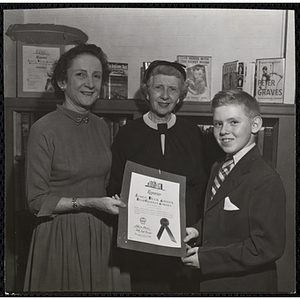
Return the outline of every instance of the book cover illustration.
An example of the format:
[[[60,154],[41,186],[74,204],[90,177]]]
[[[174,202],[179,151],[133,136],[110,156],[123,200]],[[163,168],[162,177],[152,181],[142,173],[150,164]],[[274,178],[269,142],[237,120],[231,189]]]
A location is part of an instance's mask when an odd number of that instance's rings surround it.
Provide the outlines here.
[[[127,99],[128,97],[128,64],[126,63],[119,63],[109,62],[109,68],[110,70],[108,86],[106,87],[105,96],[106,99]]]
[[[211,80],[212,60],[212,56],[193,56],[177,55],[177,61],[187,67],[186,68],[187,82],[189,83],[188,92],[186,97],[184,101],[211,101]]]
[[[283,103],[284,96],[284,92],[285,58],[275,58],[273,59],[257,59],[256,62],[257,67],[256,86],[256,97],[257,101],[262,102]]]
[[[223,64],[222,73],[222,90],[224,90],[237,89],[238,85],[238,61],[236,60],[237,61],[227,62]],[[244,69],[244,65],[240,63],[239,68],[240,77],[239,84],[239,89],[242,89],[243,85],[242,83],[243,79]]]
[[[223,64],[222,73],[222,90],[228,90],[233,89],[242,90],[248,93],[254,97],[255,79],[255,62],[246,62],[235,60],[236,61],[227,62]]]

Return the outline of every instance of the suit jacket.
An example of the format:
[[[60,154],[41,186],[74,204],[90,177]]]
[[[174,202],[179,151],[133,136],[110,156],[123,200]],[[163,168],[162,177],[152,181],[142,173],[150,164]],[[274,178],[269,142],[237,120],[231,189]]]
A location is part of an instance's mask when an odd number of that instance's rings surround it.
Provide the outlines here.
[[[217,163],[213,165],[207,189],[203,219],[194,226],[201,233],[202,243],[198,252],[202,279],[199,292],[224,293],[264,293],[277,292],[277,275],[275,261],[282,256],[285,245],[285,191],[280,177],[276,172],[261,156],[256,145],[240,160],[226,178],[212,200],[210,198],[212,182],[222,163]]]

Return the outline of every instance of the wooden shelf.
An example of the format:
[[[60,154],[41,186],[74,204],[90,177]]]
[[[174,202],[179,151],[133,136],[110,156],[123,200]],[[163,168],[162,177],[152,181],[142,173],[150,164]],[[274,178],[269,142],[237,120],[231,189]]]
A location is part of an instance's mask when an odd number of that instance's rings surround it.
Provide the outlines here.
[[[144,100],[138,99],[116,100],[98,99],[92,107],[91,110],[97,112],[124,114],[128,113],[129,114],[138,112],[142,113],[148,111],[148,105]],[[56,104],[61,104],[63,100],[56,99],[24,98],[5,98],[5,108],[11,108],[22,111],[41,110],[41,111],[55,109]],[[296,106],[293,104],[286,104],[260,103],[262,117],[263,116],[269,117],[283,115],[288,115],[292,116],[296,114]],[[212,115],[210,102],[190,102],[184,101],[178,111],[178,115],[191,115],[189,116],[205,115],[209,116]]]

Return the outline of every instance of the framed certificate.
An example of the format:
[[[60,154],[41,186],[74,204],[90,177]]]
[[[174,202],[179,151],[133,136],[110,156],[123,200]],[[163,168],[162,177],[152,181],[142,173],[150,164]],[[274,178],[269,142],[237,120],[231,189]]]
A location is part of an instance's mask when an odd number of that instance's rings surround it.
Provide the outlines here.
[[[58,60],[62,52],[62,46],[50,45],[28,45],[18,41],[17,44],[17,93],[18,97],[33,97],[37,98],[44,97],[50,98],[54,97],[54,90],[51,84],[49,73],[50,74],[54,63]]]
[[[139,251],[171,256],[184,256],[186,252],[186,247],[183,239],[186,234],[185,192],[186,184],[186,177],[165,172],[128,161],[127,162],[125,168],[123,179],[121,195],[121,199],[128,207],[120,209],[118,228],[118,247]]]

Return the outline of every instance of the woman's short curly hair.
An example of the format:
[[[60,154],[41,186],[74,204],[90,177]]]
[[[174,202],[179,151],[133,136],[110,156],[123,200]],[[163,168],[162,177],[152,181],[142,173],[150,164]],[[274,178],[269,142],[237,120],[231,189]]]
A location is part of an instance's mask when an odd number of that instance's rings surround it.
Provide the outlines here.
[[[151,85],[153,76],[161,74],[163,75],[174,76],[180,79],[180,84],[179,89],[180,87],[180,93],[179,98],[180,102],[183,101],[187,94],[188,90],[188,85],[185,81],[185,79],[181,72],[173,66],[161,64],[152,69],[151,72],[147,77],[147,82],[143,82],[141,85],[141,91],[146,100],[147,98],[149,88]]]
[[[58,85],[58,82],[67,81],[67,71],[70,67],[74,59],[79,56],[85,54],[89,54],[98,58],[102,65],[102,88],[108,81],[109,73],[109,69],[108,60],[106,55],[101,48],[93,44],[81,43],[62,54],[58,61],[54,65],[52,71],[50,75],[52,85],[54,88],[56,98],[63,99],[64,97],[64,91],[63,93]]]

